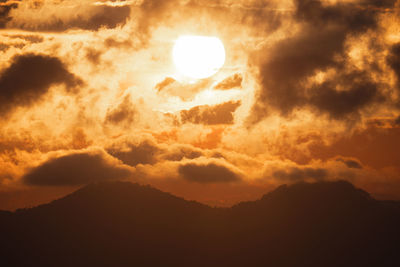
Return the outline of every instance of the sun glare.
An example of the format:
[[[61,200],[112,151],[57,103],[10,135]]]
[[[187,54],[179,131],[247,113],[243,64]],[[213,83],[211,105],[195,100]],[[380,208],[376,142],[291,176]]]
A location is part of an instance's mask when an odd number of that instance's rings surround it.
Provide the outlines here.
[[[173,50],[173,59],[176,67],[181,74],[187,77],[195,79],[201,79],[209,77],[218,72],[225,62],[225,49],[221,40],[217,37],[199,36],[181,36],[176,41]]]

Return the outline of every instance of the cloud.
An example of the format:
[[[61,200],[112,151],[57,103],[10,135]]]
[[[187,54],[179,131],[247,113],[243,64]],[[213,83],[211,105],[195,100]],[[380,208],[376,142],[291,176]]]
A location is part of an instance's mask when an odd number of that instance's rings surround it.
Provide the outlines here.
[[[235,74],[225,79],[216,85],[214,88],[220,90],[227,90],[237,88],[241,88],[243,79],[242,75],[238,73]]]
[[[29,1],[23,1],[14,9],[9,13],[11,18],[6,25],[7,28],[15,28],[33,31],[48,31],[59,32],[77,28],[87,30],[98,30],[101,28],[113,28],[125,24],[130,15],[130,5],[113,6],[109,6],[105,4],[99,5],[90,2],[70,1],[66,2],[48,1],[39,2]]]
[[[21,39],[31,43],[40,43],[44,41],[45,40],[43,36],[36,34],[11,34],[7,36],[14,39]]]
[[[236,182],[240,181],[240,176],[236,173],[227,167],[213,163],[203,164],[190,163],[179,166],[178,171],[181,176],[185,179],[192,182],[208,184],[209,183],[223,183]]]
[[[108,153],[122,161],[125,164],[132,166],[136,166],[139,164],[153,164],[157,162],[156,156],[161,152],[159,147],[154,143],[148,140],[136,144],[127,142],[121,145],[115,145],[106,150]]]
[[[164,89],[170,85],[176,82],[176,80],[170,77],[166,77],[163,81],[157,84],[155,88],[158,91],[160,91]]]
[[[67,70],[66,66],[57,58],[44,55],[26,54],[22,55],[16,56],[11,60],[11,65],[2,72],[0,79],[0,113],[5,113],[17,106],[28,106],[40,99],[45,94],[46,94],[51,86],[57,84],[64,84],[69,89],[74,87],[82,83],[81,80]]]
[[[336,160],[345,164],[348,168],[361,169],[363,168],[362,164],[356,159],[346,158],[338,157]]]
[[[283,182],[292,182],[303,181],[307,179],[319,180],[323,180],[328,177],[328,172],[326,169],[322,168],[315,168],[307,167],[305,168],[293,167],[285,170],[280,170],[273,172],[273,176]]]
[[[111,123],[117,125],[124,123],[125,124],[129,127],[131,126],[135,119],[136,111],[131,100],[131,96],[127,95],[121,103],[114,109],[109,110],[107,113],[105,120],[106,123]]]
[[[210,86],[212,82],[211,78],[207,79],[203,79],[195,81],[192,83],[182,83],[170,77],[166,77],[164,80],[156,84],[155,89],[160,96],[167,97],[172,96],[176,96],[185,101],[189,100],[193,100],[197,94]]]
[[[145,164],[152,165],[164,162],[179,162],[185,159],[196,159],[207,155],[206,151],[200,149],[187,144],[157,144],[151,139],[144,139],[144,140],[137,142],[126,140],[119,141],[107,149],[107,152],[111,155],[120,160],[125,164],[132,166],[136,166],[140,164]]]
[[[5,30],[4,29],[4,33],[1,35],[0,50],[0,51],[4,52],[8,52],[11,54],[15,54],[15,50],[17,50],[27,48],[29,49],[33,44],[36,44],[44,42],[45,38],[37,34],[22,33],[18,34],[10,33]]]
[[[144,42],[148,41],[154,30],[161,25],[174,27],[180,24],[184,21],[185,25],[183,29],[184,32],[194,32],[205,35],[210,35],[218,33],[220,29],[227,29],[226,25],[230,25],[233,33],[238,34],[242,27],[246,27],[246,32],[252,31],[259,33],[261,30],[267,33],[278,29],[281,24],[282,13],[277,6],[278,1],[254,1],[246,2],[238,1],[192,0],[188,1],[184,0],[145,0],[137,7],[133,8],[133,12],[140,14],[138,17],[136,31],[141,34]],[[213,27],[207,27],[204,22],[208,20],[213,21]]]
[[[88,48],[86,53],[86,57],[92,64],[96,65],[100,64],[101,61],[102,51],[97,50],[92,48]]]
[[[180,7],[180,0],[171,0],[167,1],[163,0],[147,0],[142,2],[139,9],[141,14],[141,16],[138,22],[138,29],[141,33],[145,34],[149,34],[149,31],[151,28],[156,26],[164,20],[164,16],[174,10]]]
[[[323,26],[339,26],[344,30],[344,34],[351,32],[355,33],[364,31],[377,26],[377,21],[376,16],[379,9],[377,8],[388,8],[393,7],[397,0],[388,0],[382,1],[370,0],[350,2],[337,2],[333,4],[326,4],[322,1],[306,0],[296,0],[297,11],[295,15],[299,21],[304,21],[318,27]]]
[[[7,13],[6,26],[25,30],[5,29],[0,37],[3,60],[3,74],[0,78],[0,115],[4,115],[0,122],[0,189],[10,185],[29,187],[18,183],[19,179],[30,166],[42,166],[49,153],[73,154],[97,145],[113,155],[114,161],[105,155],[110,166],[136,170],[133,178],[148,183],[161,184],[170,192],[180,191],[185,197],[205,201],[240,201],[260,197],[266,187],[270,188],[284,182],[346,179],[368,184],[371,192],[379,191],[368,175],[376,170],[375,181],[381,180],[390,191],[395,178],[389,181],[384,170],[398,168],[399,123],[395,124],[399,111],[389,102],[399,94],[399,46],[395,29],[396,11],[390,9],[393,1],[362,0],[338,1],[273,0],[269,1],[191,0],[99,1],[95,0],[43,1],[25,0]],[[186,81],[177,74],[170,53],[177,37],[186,34],[217,36],[224,42],[227,53],[226,64],[215,76],[197,81]],[[243,124],[255,103],[252,115],[258,124],[248,128]],[[189,170],[206,173],[209,178],[188,176]],[[226,184],[233,177],[239,177],[240,183]],[[72,94],[67,91],[78,86],[80,92]],[[214,90],[215,98],[206,93]],[[222,175],[214,175],[219,169]]]
[[[176,145],[170,146],[169,145],[168,150],[164,151],[161,157],[163,159],[169,161],[180,161],[186,158],[187,159],[195,159],[206,155],[204,153],[202,150],[189,145],[178,144]]]
[[[7,1],[1,1],[0,4],[0,28],[4,28],[9,20],[11,20],[11,18],[9,15],[11,9],[17,8],[18,4],[18,2],[16,1],[9,1],[5,0]]]
[[[29,185],[44,186],[70,186],[81,185],[93,182],[108,180],[116,180],[128,177],[131,173],[129,169],[117,165],[117,163],[111,159],[103,152],[96,152],[90,153],[83,152],[79,153],[75,153],[52,159],[51,159],[31,170],[26,174],[22,178],[25,183]]]
[[[344,74],[340,77],[327,81],[320,85],[314,87],[310,90],[312,95],[309,100],[309,103],[315,106],[319,111],[328,113],[333,118],[340,119],[357,112],[362,108],[373,102],[380,100],[377,84],[371,81],[365,73],[354,72],[356,73]],[[342,90],[337,90],[338,86],[344,89]]]
[[[400,89],[400,43],[397,43],[391,47],[390,52],[387,58],[387,62],[390,67],[391,67],[395,74],[397,79],[397,87],[399,91]]]
[[[367,104],[373,101],[377,93],[377,85],[362,71],[354,71],[350,66],[345,53],[346,49],[346,41],[349,36],[358,36],[378,27],[378,19],[379,9],[372,7],[392,7],[394,1],[375,2],[365,1],[361,3],[347,3],[339,2],[330,4],[319,1],[303,0],[295,1],[296,7],[295,17],[300,29],[295,35],[280,40],[276,44],[261,51],[260,54],[267,54],[266,58],[260,64],[259,68],[261,89],[257,97],[257,102],[253,109],[253,121],[258,121],[269,115],[273,109],[284,115],[290,115],[296,108],[303,108],[311,105],[318,111],[329,114],[333,118],[340,119],[345,118],[346,115],[357,112]],[[336,74],[328,82],[320,84],[314,84],[310,93],[308,80],[320,71],[324,72],[330,69]],[[339,91],[339,87],[346,82],[346,90]]]
[[[241,103],[232,101],[221,104],[213,106],[198,106],[193,108],[189,110],[184,110],[180,112],[181,120],[182,123],[188,123],[209,125],[228,124],[234,124],[234,118],[233,114],[238,107],[239,107]]]

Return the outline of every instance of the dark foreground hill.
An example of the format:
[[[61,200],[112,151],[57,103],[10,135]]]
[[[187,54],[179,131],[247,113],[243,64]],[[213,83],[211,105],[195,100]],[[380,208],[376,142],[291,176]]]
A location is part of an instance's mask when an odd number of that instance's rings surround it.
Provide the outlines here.
[[[0,211],[0,266],[176,266],[306,266],[310,267],[347,266],[400,266],[400,203],[378,201],[346,182],[330,182],[282,186],[257,201],[242,203],[231,208],[212,208],[198,203],[185,200],[149,187],[130,183],[116,182],[89,185],[62,199],[32,209],[20,210],[14,213]]]

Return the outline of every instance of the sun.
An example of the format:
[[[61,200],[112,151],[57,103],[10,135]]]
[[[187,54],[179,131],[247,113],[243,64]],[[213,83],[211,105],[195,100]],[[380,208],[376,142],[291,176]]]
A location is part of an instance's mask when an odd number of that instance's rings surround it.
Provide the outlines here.
[[[203,79],[211,76],[218,72],[224,64],[226,57],[224,45],[220,39],[216,37],[187,35],[179,37],[176,41],[173,50],[173,60],[176,67],[181,74],[187,77],[195,79]]]

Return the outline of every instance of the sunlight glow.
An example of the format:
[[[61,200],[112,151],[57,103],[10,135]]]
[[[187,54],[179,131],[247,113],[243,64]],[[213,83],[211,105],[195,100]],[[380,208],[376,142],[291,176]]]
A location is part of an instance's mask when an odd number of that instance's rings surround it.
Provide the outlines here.
[[[190,78],[201,79],[209,77],[218,72],[225,62],[225,49],[221,40],[217,37],[199,36],[181,36],[176,41],[173,50],[173,60],[178,70],[181,74]]]

